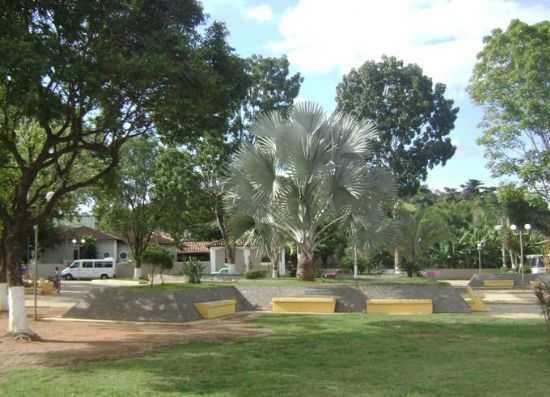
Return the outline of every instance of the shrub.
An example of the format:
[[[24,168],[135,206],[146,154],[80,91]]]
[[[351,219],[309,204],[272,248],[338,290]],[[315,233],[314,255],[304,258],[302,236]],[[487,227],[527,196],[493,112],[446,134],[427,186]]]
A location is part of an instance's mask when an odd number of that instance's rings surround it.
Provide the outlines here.
[[[534,287],[534,293],[537,298],[545,319],[546,325],[550,331],[550,280],[546,281],[542,280],[538,280]]]
[[[152,267],[151,281],[151,285],[153,285],[154,279],[154,275],[158,267],[160,273],[161,279],[161,283],[163,283],[162,276],[164,270],[172,269],[173,265],[173,256],[167,251],[158,247],[149,247],[143,254],[142,258],[144,263],[150,264]]]
[[[183,268],[183,274],[188,277],[190,283],[196,284],[201,283],[201,279],[203,274],[204,269],[202,264],[197,261],[196,259],[188,258],[186,262],[184,263]]]
[[[263,270],[252,270],[245,273],[245,278],[248,279],[258,279],[265,278],[267,274],[267,272]]]

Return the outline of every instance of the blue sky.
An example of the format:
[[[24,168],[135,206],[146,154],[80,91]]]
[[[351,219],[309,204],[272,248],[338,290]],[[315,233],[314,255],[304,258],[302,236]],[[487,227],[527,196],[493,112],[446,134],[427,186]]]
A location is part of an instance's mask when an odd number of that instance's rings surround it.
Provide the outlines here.
[[[299,98],[320,103],[328,111],[334,110],[336,86],[346,72],[370,59],[379,60],[382,54],[393,55],[406,61],[417,63],[434,81],[448,84],[447,97],[454,100],[460,111],[451,137],[458,150],[455,155],[444,167],[438,167],[430,171],[427,183],[432,188],[457,187],[469,178],[479,179],[490,185],[497,185],[500,181],[491,177],[481,148],[475,143],[481,132],[477,126],[482,116],[482,109],[472,104],[465,90],[477,54],[482,47],[482,38],[495,28],[505,29],[513,18],[517,18],[530,24],[550,19],[550,0],[310,0],[203,0],[203,6],[211,18],[225,22],[230,32],[229,42],[241,56],[260,54],[266,56],[287,55],[293,72],[301,72],[305,78]]]

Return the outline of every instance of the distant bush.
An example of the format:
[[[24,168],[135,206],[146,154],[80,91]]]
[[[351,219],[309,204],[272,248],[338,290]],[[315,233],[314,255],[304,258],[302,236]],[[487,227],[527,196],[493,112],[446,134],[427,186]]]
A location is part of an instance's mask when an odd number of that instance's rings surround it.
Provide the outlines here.
[[[259,279],[264,278],[267,276],[267,272],[262,270],[253,270],[246,272],[245,275],[244,275],[246,279]]]
[[[190,283],[196,284],[201,283],[201,279],[203,274],[204,269],[202,264],[195,259],[190,258],[184,263],[183,268],[183,274],[188,277]]]
[[[161,277],[161,283],[163,283],[163,279],[162,277],[164,270],[170,270],[173,266],[173,257],[171,253],[159,247],[150,247],[143,253],[142,258],[143,262],[151,265],[151,285],[153,285],[154,280],[154,276],[157,270],[158,270]]]
[[[543,313],[548,329],[550,330],[550,280],[546,281],[540,280],[535,283],[534,290],[535,296],[537,297],[538,301]]]

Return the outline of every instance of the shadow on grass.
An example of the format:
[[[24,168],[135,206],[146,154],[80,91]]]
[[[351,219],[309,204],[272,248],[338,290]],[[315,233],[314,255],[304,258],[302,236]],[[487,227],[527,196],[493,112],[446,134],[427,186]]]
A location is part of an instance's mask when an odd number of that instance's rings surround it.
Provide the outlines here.
[[[503,396],[544,396],[550,386],[550,362],[547,349],[550,341],[541,322],[518,322],[491,319],[483,316],[456,316],[394,317],[351,314],[334,316],[265,315],[254,321],[253,325],[273,328],[274,335],[263,338],[239,338],[223,341],[193,343],[165,348],[158,352],[141,358],[85,363],[58,371],[42,384],[43,395],[110,395],[137,394],[147,396],[167,395],[264,396],[345,396],[358,395],[381,396],[437,396],[441,395],[466,396],[496,395]],[[73,379],[90,379],[87,385],[75,385]],[[100,379],[113,379],[107,390]],[[529,377],[517,377],[518,373],[528,373]]]

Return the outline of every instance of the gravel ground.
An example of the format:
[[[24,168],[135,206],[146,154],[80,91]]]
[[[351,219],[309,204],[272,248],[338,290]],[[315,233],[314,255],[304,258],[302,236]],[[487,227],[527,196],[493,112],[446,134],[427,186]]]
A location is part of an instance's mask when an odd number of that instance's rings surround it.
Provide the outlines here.
[[[223,319],[193,322],[184,324],[111,323],[54,321],[31,321],[31,329],[41,337],[42,341],[30,342],[16,341],[9,337],[0,337],[0,376],[8,370],[22,368],[67,365],[76,361],[99,359],[121,358],[121,356],[140,355],[167,345],[185,343],[196,340],[215,340],[225,338],[243,336],[260,336],[269,334],[268,330],[249,327],[246,320],[255,314],[243,314]],[[62,314],[59,309],[42,309],[44,316],[54,316]],[[0,329],[7,329],[7,315],[3,312],[0,316]]]

